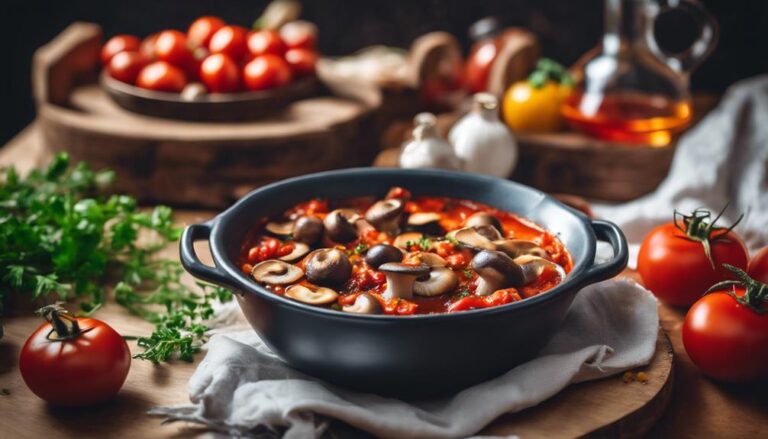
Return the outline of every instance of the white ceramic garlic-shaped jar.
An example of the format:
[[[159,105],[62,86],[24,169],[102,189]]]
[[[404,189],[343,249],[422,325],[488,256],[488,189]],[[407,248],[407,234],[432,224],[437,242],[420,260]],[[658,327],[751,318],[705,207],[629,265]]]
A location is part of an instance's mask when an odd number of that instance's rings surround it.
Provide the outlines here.
[[[478,93],[473,96],[473,109],[453,126],[449,134],[449,140],[452,144],[456,155],[462,160],[464,171],[506,178],[510,176],[517,162],[518,154],[517,144],[510,130],[498,118],[498,99],[490,93]]]
[[[438,134],[436,128],[436,117],[430,113],[420,113],[414,118],[415,126],[413,133],[413,139],[403,145],[399,160],[400,168],[437,168],[455,170],[461,169],[461,162],[456,156],[451,145]]]

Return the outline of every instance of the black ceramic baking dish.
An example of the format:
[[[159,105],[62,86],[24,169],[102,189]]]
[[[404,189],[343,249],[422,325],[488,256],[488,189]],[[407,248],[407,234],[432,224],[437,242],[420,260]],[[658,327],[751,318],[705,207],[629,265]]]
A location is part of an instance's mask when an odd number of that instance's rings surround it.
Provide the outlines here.
[[[248,321],[267,344],[283,359],[295,368],[329,382],[359,390],[403,397],[417,397],[445,394],[494,377],[531,358],[544,346],[560,325],[577,292],[587,285],[612,277],[622,271],[627,261],[627,247],[622,231],[612,223],[590,219],[539,191],[510,181],[478,175],[445,171],[362,168],[313,174],[275,183],[255,190],[209,222],[187,226],[181,241],[181,261],[185,268],[196,277],[233,290]],[[531,219],[559,237],[573,257],[574,265],[564,282],[544,293],[524,300],[492,308],[445,314],[408,316],[358,315],[303,304],[270,292],[242,273],[236,262],[245,235],[260,218],[280,213],[294,204],[316,197],[336,199],[365,195],[383,196],[391,186],[403,186],[417,195],[447,196],[478,201]],[[201,263],[194,250],[193,242],[208,239],[215,264],[212,268]],[[594,264],[597,237],[610,242],[615,254],[608,262]]]

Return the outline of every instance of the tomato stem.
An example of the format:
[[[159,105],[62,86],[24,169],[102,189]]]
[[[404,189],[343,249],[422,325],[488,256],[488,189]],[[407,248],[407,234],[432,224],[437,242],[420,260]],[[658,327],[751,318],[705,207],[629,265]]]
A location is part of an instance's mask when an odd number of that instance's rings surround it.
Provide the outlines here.
[[[47,338],[54,340],[62,340],[71,339],[77,337],[81,332],[78,322],[75,318],[68,314],[68,311],[62,306],[64,302],[58,302],[54,304],[45,306],[37,310],[36,313],[44,317],[51,325],[53,329]],[[51,337],[55,332],[55,337]]]
[[[676,228],[685,234],[685,238],[694,241],[700,242],[704,248],[705,254],[710,263],[713,270],[716,270],[716,264],[711,253],[711,242],[715,241],[728,233],[736,227],[744,217],[743,213],[730,227],[716,227],[715,224],[720,219],[727,208],[729,204],[726,204],[713,220],[710,221],[712,214],[709,210],[701,208],[695,209],[691,214],[686,215],[675,210],[673,214],[673,222]],[[713,237],[712,233],[722,232]]]
[[[747,307],[759,314],[764,314],[768,309],[763,305],[768,302],[768,285],[760,282],[752,278],[744,271],[734,266],[727,264],[723,264],[724,267],[733,273],[737,280],[731,280],[719,282],[708,289],[704,294],[709,294],[713,292],[723,290],[730,287],[728,294],[735,299],[738,303]],[[744,295],[740,296],[735,295],[735,286],[742,286],[746,289]]]

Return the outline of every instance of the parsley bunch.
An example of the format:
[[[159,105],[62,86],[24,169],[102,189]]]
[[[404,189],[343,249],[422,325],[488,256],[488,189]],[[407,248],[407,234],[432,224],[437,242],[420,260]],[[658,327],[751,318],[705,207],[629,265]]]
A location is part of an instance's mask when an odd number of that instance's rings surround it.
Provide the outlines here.
[[[200,284],[200,293],[191,290],[179,282],[183,271],[177,261],[158,258],[155,253],[180,238],[181,229],[173,225],[171,208],[159,206],[149,213],[139,210],[135,199],[125,195],[106,196],[105,192],[115,178],[112,171],[93,171],[85,162],[70,167],[68,155],[58,154],[46,169],[34,170],[22,179],[13,167],[7,169],[0,185],[0,306],[12,294],[29,295],[33,300],[55,295],[58,300],[78,299],[83,314],[92,314],[104,303],[107,292],[113,288],[116,301],[132,312],[157,325],[152,336],[139,338],[139,345],[147,349],[136,357],[153,361],[166,361],[178,352],[180,359],[189,360],[199,348],[207,328],[201,323],[213,314],[211,300],[228,301],[232,294],[220,288]],[[139,244],[139,235],[152,237],[141,241],[149,244]]]

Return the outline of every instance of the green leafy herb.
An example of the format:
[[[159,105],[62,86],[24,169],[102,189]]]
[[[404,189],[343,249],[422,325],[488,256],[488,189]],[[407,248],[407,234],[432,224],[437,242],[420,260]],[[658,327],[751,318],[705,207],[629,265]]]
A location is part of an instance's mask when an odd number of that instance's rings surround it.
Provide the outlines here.
[[[470,291],[465,287],[462,288],[462,289],[453,296],[453,300],[455,301],[461,299],[470,295]]]
[[[428,236],[426,235],[422,235],[420,239],[418,240],[417,244],[421,249],[423,251],[428,251],[431,247],[432,243]]]
[[[473,277],[473,273],[471,269],[469,268],[464,268],[462,271],[463,275],[468,279],[470,279]]]
[[[565,86],[573,86],[575,82],[573,78],[565,67],[553,60],[548,58],[540,58],[534,70],[527,79],[536,88],[542,88],[547,82],[552,81],[559,83]]]
[[[363,254],[368,251],[368,246],[363,242],[359,242],[353,251],[354,254],[359,255]]]
[[[11,294],[28,295],[35,299],[53,295],[57,300],[80,299],[82,314],[90,315],[100,309],[109,290],[113,290],[116,301],[134,313],[154,323],[157,329],[151,336],[140,338],[139,344],[148,349],[136,357],[156,361],[166,361],[177,351],[182,359],[189,360],[200,344],[207,329],[201,322],[212,315],[212,299],[230,300],[229,293],[217,288],[204,287],[199,294],[180,284],[182,269],[177,261],[159,258],[157,252],[180,237],[181,229],[173,225],[171,208],[159,206],[150,212],[140,210],[135,199],[125,195],[105,195],[105,191],[114,180],[113,171],[94,172],[85,162],[70,167],[68,155],[58,154],[46,169],[34,170],[22,179],[13,167],[5,171],[4,180],[0,185],[0,304]]]
[[[458,240],[455,237],[451,236],[446,236],[445,239],[446,240],[455,246],[457,246],[460,244]]]

